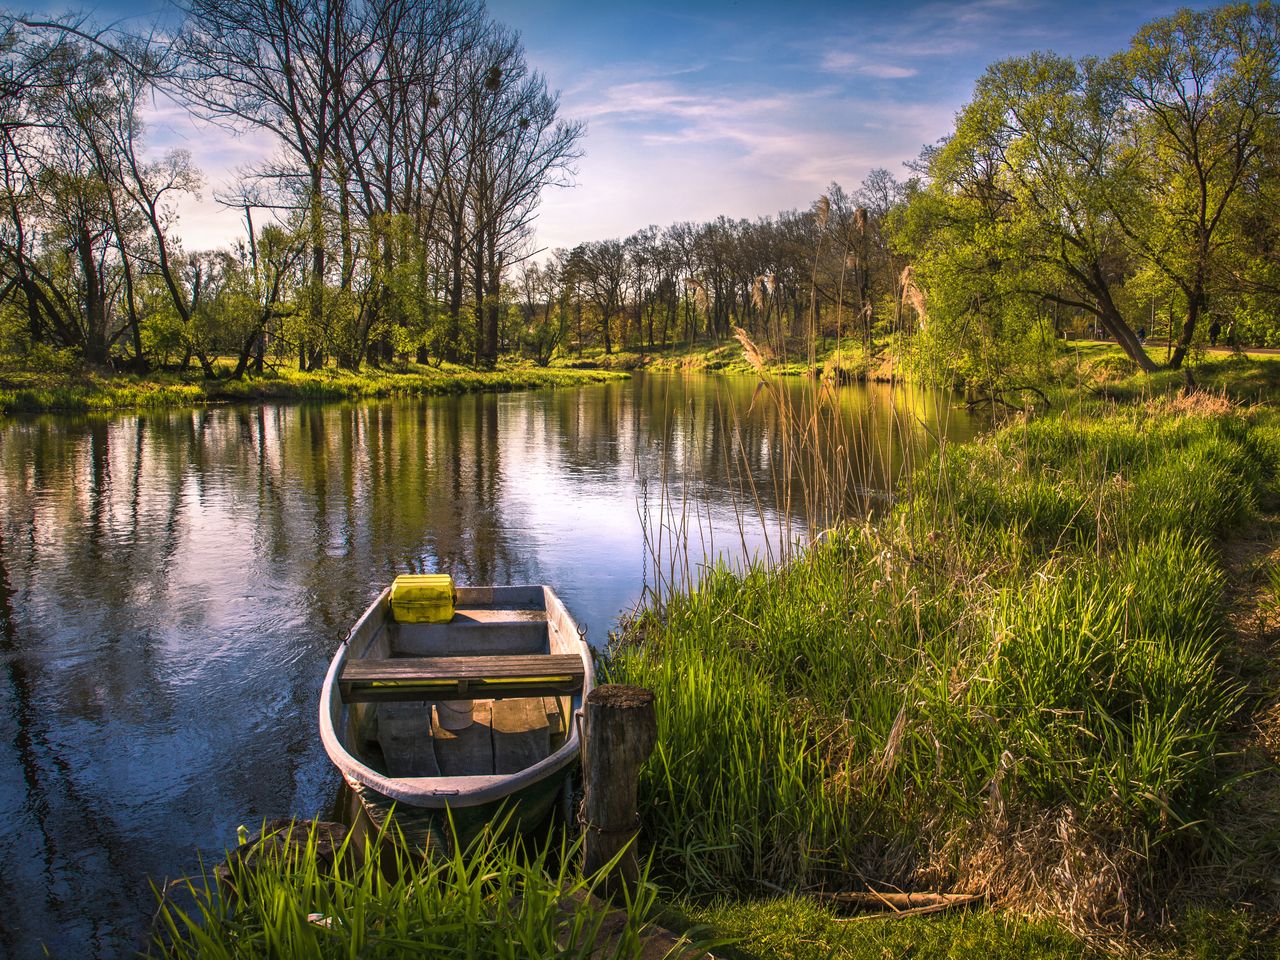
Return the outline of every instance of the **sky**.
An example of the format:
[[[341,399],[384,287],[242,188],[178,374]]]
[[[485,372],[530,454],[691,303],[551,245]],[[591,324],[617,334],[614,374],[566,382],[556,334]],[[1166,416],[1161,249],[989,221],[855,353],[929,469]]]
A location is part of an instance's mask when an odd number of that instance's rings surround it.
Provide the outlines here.
[[[561,115],[587,122],[573,187],[547,190],[537,219],[535,246],[545,250],[629,234],[650,224],[756,217],[809,206],[834,180],[852,191],[874,167],[884,167],[901,179],[910,174],[903,165],[945,134],[987,64],[1045,48],[1067,55],[1106,55],[1122,49],[1140,25],[1188,4],[1107,0],[989,0],[814,3],[743,0],[653,0],[489,0],[491,15],[521,31],[530,63],[561,96]],[[273,146],[264,134],[233,134],[195,122],[178,107],[157,104],[150,119],[151,149],[187,148],[206,178],[202,197],[182,202],[180,231],[188,250],[223,245],[244,232],[240,215],[220,208],[212,197],[232,184],[236,170],[268,156]],[[96,16],[143,17],[163,11],[163,0],[124,5],[115,0]]]

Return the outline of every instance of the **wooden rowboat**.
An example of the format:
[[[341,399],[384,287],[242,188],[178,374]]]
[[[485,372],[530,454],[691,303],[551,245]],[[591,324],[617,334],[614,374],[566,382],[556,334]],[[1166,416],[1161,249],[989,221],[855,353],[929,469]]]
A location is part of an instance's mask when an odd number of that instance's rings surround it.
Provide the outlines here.
[[[347,813],[355,827],[382,829],[394,803],[396,825],[422,848],[448,844],[447,813],[463,843],[503,811],[513,811],[513,827],[541,822],[564,794],[581,746],[575,714],[595,683],[591,653],[574,620],[549,586],[501,587],[457,587],[453,619],[444,623],[397,623],[391,612],[390,590],[385,590],[360,618],[334,656],[321,691],[319,718],[322,743],[349,788]]]

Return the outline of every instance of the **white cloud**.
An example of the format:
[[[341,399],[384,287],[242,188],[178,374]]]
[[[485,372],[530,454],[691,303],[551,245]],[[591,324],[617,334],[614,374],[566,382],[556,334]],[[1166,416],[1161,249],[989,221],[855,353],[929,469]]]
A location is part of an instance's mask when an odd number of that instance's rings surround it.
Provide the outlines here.
[[[720,215],[748,219],[810,204],[834,180],[854,188],[872,167],[883,166],[902,176],[901,164],[948,129],[956,104],[854,98],[838,86],[820,86],[806,90],[701,89],[683,78],[637,81],[600,74],[565,98],[566,114],[590,118],[590,130],[576,188],[546,193],[537,226],[539,245],[549,249],[593,239],[625,236],[651,223],[663,226],[683,220],[704,221]]]
[[[178,196],[172,204],[178,216],[178,232],[187,251],[222,247],[245,233],[243,212],[223,206],[214,198],[233,192],[240,171],[264,162],[279,149],[275,136],[262,130],[233,131],[195,117],[182,105],[168,98],[159,97],[144,113],[148,159],[154,159],[173,149],[188,150],[193,166],[203,174],[203,188],[198,194]],[[268,216],[264,213],[260,222],[265,222]]]
[[[894,63],[869,61],[860,55],[845,49],[831,49],[824,54],[821,61],[821,67],[825,72],[843,75],[857,74],[882,79],[902,79],[915,76],[919,73],[918,68],[902,66]]]

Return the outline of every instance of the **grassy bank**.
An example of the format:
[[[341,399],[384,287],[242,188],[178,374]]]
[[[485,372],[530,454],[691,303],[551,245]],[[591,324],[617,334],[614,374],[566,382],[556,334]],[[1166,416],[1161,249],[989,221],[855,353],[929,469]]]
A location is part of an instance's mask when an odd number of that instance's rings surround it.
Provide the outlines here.
[[[721,901],[726,930],[749,927],[751,891],[768,903],[778,890],[894,888],[978,892],[1001,906],[1056,917],[1083,931],[1147,929],[1196,900],[1188,876],[1234,879],[1271,899],[1266,875],[1245,879],[1216,818],[1237,799],[1238,753],[1254,704],[1244,695],[1252,680],[1236,655],[1222,618],[1227,584],[1219,548],[1274,492],[1280,426],[1272,410],[1239,408],[1223,396],[1165,394],[1166,379],[1112,382],[1109,399],[1078,399],[1051,417],[1017,422],[974,444],[948,451],[914,476],[894,510],[876,521],[844,526],[783,568],[716,572],[636,619],[610,665],[610,679],[650,686],[658,693],[660,744],[642,784],[642,807],[659,877],[686,894]],[[1247,365],[1244,394],[1271,372]]]
[[[1057,367],[1058,380],[1067,388],[1060,394],[1065,402],[1077,394],[1122,402],[1135,402],[1148,395],[1169,395],[1186,389],[1189,377],[1196,388],[1212,393],[1220,393],[1244,404],[1268,404],[1280,396],[1280,353],[1231,353],[1223,351],[1204,352],[1189,359],[1185,370],[1161,370],[1146,376],[1139,376],[1136,364],[1114,344],[1090,342],[1069,345]]]
[[[1053,919],[1030,919],[1013,912],[987,909],[939,915],[896,917],[851,916],[823,906],[810,897],[778,897],[766,900],[718,900],[689,907],[677,915],[680,923],[693,924],[726,944],[714,952],[725,960],[806,960],[908,958],[912,960],[1078,960],[1086,958],[1151,956],[1173,960],[1239,960],[1276,957],[1280,944],[1266,922],[1242,909],[1189,910],[1159,938],[1119,943],[1074,935]]]
[[[143,377],[127,374],[106,374],[72,369],[0,371],[0,412],[84,411],[200,405],[210,403],[257,401],[325,401],[514,390],[547,387],[570,387],[626,377],[625,373],[596,370],[551,369],[510,364],[491,371],[477,370],[447,364],[439,368],[412,364],[394,368],[366,369],[358,373],[329,369],[305,373],[285,370],[239,380],[207,380],[196,376],[159,373]]]
[[[682,344],[650,349],[619,350],[607,355],[598,349],[554,360],[554,366],[566,369],[637,370],[642,369],[665,372],[701,372],[751,375],[757,373],[757,367],[745,357],[741,345],[733,338],[718,344]],[[816,369],[820,376],[837,377],[845,382],[864,380],[887,380],[894,370],[886,355],[869,356],[859,345],[847,342],[838,350],[833,341],[826,341],[816,353],[815,366],[809,367],[806,348],[798,342],[784,358],[770,354],[764,358],[764,367],[772,376],[803,376]]]
[[[655,890],[646,884],[618,911],[592,896],[596,887],[574,872],[579,850],[573,845],[549,843],[536,849],[511,846],[485,834],[447,859],[424,861],[400,837],[386,837],[376,859],[343,843],[332,858],[319,855],[316,832],[303,835],[271,836],[228,860],[228,872],[218,879],[208,874],[170,890],[158,911],[152,955],[197,960],[261,957],[293,958],[328,957],[396,958],[422,956],[468,960],[556,957],[566,960],[630,960],[641,956],[655,910]]]

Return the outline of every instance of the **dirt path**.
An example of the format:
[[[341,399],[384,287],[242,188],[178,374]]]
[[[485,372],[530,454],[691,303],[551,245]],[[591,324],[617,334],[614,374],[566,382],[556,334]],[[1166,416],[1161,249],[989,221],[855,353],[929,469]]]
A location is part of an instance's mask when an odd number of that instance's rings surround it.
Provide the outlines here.
[[[1210,860],[1190,873],[1188,894],[1197,900],[1203,896],[1280,916],[1280,595],[1280,575],[1273,576],[1271,570],[1280,570],[1280,495],[1260,507],[1258,518],[1221,546],[1227,581],[1225,616],[1228,641],[1224,653],[1227,668],[1245,684],[1237,755],[1226,761],[1240,777],[1217,823],[1226,848],[1208,852]]]

